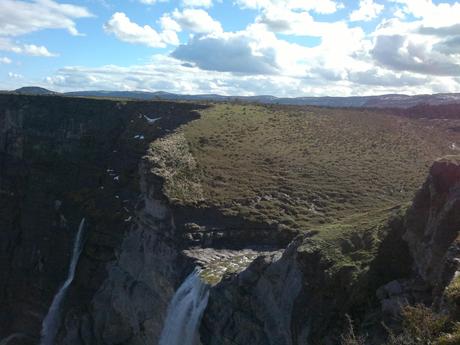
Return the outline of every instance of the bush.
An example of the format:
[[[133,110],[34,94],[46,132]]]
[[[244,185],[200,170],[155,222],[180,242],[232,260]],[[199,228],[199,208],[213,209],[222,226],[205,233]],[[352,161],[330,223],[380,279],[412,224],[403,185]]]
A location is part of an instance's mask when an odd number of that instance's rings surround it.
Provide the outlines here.
[[[435,313],[429,308],[423,305],[417,305],[415,306],[407,306],[403,309],[402,314],[403,319],[402,326],[402,332],[397,335],[391,330],[387,328],[389,335],[386,345],[441,345],[439,342],[440,336],[448,329],[449,321],[447,317]],[[441,344],[444,345],[460,345],[460,343],[451,342],[453,343],[446,342]]]
[[[435,339],[444,331],[447,329],[448,323],[448,318],[445,316],[439,315],[435,313],[429,308],[423,305],[417,305],[415,306],[406,306],[402,311],[404,331],[411,335],[414,339],[418,341],[418,344],[433,344]]]

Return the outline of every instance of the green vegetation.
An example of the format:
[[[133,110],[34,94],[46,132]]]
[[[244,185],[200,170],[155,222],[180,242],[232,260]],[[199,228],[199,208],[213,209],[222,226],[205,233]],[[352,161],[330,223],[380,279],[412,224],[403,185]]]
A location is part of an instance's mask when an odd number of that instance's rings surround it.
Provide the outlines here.
[[[328,238],[356,223],[356,219],[376,223],[370,218],[384,219],[392,207],[410,201],[426,177],[428,168],[436,158],[453,153],[450,147],[460,135],[447,129],[444,123],[434,120],[406,118],[360,110],[305,107],[268,106],[241,104],[217,104],[201,112],[201,118],[186,125],[170,136],[160,150],[161,173],[166,179],[165,192],[176,203],[218,207],[226,214],[243,216],[249,220],[281,224],[292,229],[305,230],[318,230]],[[174,158],[177,154],[179,162],[188,162],[178,169]],[[189,150],[193,159],[184,151]]]
[[[181,200],[187,199],[190,202],[197,202],[203,199],[203,193],[201,189],[200,176],[195,159],[190,152],[188,143],[182,133],[156,140],[152,145],[150,149],[154,154],[147,155],[154,167],[154,173],[165,178],[165,192],[172,200],[176,199]]]
[[[388,332],[388,338],[385,345],[456,345],[460,344],[460,323],[450,315],[444,315],[436,313],[432,309],[420,304],[413,306],[406,306],[402,309],[401,314],[402,327],[400,332],[396,333],[391,329],[385,326]],[[361,345],[366,343],[366,337],[357,334],[353,326],[351,319],[347,316],[347,327],[342,336],[341,345]]]

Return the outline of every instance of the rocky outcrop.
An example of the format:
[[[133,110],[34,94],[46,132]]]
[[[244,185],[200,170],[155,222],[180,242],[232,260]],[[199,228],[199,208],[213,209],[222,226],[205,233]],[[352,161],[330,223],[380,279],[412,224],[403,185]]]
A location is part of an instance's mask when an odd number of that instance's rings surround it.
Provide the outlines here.
[[[458,238],[460,227],[460,165],[458,157],[446,157],[435,162],[431,168],[427,180],[416,196],[412,206],[407,213],[404,238],[408,243],[414,262],[415,274],[421,278],[433,291],[434,298],[440,295],[459,268],[460,258],[460,244]]]
[[[222,282],[211,291],[210,301],[202,325],[202,336],[206,344],[243,344],[247,343],[262,344],[290,344],[291,334],[291,321],[293,306],[295,300],[300,291],[302,282],[301,273],[295,260],[289,260],[290,255],[286,253],[259,257],[251,264],[249,268],[230,280]]]
[[[222,282],[211,290],[209,305],[205,313],[202,326],[202,337],[204,344],[305,344],[319,341],[323,344],[337,344],[345,313],[351,314],[366,333],[371,334],[370,340],[378,342],[386,335],[378,326],[382,319],[389,325],[398,320],[401,307],[408,304],[424,303],[436,307],[442,299],[444,290],[454,276],[459,276],[460,251],[458,236],[460,229],[460,165],[455,157],[437,160],[431,168],[426,182],[417,194],[412,205],[405,214],[396,215],[389,220],[372,260],[360,268],[344,260],[349,249],[342,245],[341,252],[337,252],[337,244],[323,243],[315,238],[298,239],[291,243],[282,255],[258,257],[245,271]],[[330,248],[336,248],[336,253],[331,252]]]
[[[339,339],[346,313],[364,316],[364,306],[369,300],[369,289],[374,272],[369,271],[370,264],[356,265],[347,260],[346,256],[355,254],[366,247],[369,251],[376,243],[367,242],[366,235],[358,232],[353,235],[354,244],[344,252],[337,244],[302,235],[295,239],[283,252],[258,257],[246,270],[223,281],[211,290],[208,307],[205,312],[201,328],[203,344],[222,344],[307,344],[321,341],[321,344],[337,344]],[[390,229],[398,224],[392,223],[387,225]]]

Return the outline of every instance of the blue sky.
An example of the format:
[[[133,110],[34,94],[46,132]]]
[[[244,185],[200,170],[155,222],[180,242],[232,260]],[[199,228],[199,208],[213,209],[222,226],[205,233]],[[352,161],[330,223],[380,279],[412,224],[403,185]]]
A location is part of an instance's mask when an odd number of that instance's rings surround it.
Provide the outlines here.
[[[26,85],[37,85],[58,91],[87,90],[124,90],[165,91],[181,93],[217,93],[231,95],[273,94],[279,96],[336,96],[399,93],[415,94],[445,92],[460,92],[460,2],[423,0],[320,0],[66,0],[1,0],[0,8],[0,89],[12,89]]]

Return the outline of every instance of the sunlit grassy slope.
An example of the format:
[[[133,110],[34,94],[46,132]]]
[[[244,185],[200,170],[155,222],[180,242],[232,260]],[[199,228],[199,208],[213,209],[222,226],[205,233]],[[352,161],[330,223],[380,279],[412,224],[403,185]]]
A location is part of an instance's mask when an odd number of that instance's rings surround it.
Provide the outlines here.
[[[157,152],[159,172],[166,177],[165,191],[172,200],[181,204],[210,205],[219,207],[225,214],[238,214],[252,220],[282,224],[290,228],[302,230],[323,229],[325,234],[337,224],[346,223],[351,217],[381,214],[384,210],[410,201],[426,177],[427,171],[433,160],[441,156],[454,153],[452,143],[460,143],[460,133],[448,129],[455,125],[453,120],[416,120],[363,110],[335,109],[308,107],[289,107],[234,104],[217,104],[201,112],[201,119],[191,122],[169,137],[153,144],[153,149]]]

